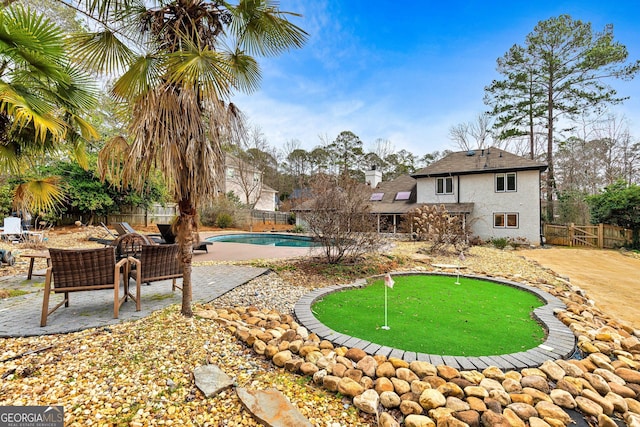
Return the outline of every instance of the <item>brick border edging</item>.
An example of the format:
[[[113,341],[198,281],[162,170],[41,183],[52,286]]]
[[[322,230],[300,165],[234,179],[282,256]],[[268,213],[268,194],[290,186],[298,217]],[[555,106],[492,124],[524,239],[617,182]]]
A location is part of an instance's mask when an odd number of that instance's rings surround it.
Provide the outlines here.
[[[543,326],[547,335],[543,344],[526,351],[509,354],[475,357],[453,356],[444,356],[406,351],[384,346],[334,331],[323,324],[314,316],[311,310],[313,303],[327,294],[351,288],[360,288],[366,285],[367,279],[360,279],[348,285],[335,285],[314,290],[306,294],[295,303],[294,314],[300,324],[322,339],[330,341],[335,345],[359,348],[371,355],[381,355],[402,359],[410,363],[416,360],[428,362],[434,365],[445,365],[464,370],[483,370],[490,366],[495,366],[503,370],[517,370],[538,367],[548,360],[568,358],[574,354],[576,347],[576,338],[571,330],[555,317],[554,311],[566,309],[566,305],[556,297],[540,289],[527,285],[503,279],[472,275],[459,275],[467,278],[478,279],[518,288],[536,295],[546,304],[533,310],[533,315]],[[435,275],[456,277],[457,274],[412,271],[391,273],[395,275]],[[383,276],[373,276],[370,278],[380,278]]]

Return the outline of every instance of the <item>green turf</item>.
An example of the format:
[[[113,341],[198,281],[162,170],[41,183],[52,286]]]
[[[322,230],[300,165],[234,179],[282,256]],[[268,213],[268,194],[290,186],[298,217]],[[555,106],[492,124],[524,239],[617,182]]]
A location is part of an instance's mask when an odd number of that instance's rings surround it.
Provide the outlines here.
[[[378,280],[366,287],[338,292],[327,295],[313,305],[312,310],[318,319],[333,330],[393,348],[430,354],[464,356],[477,356],[503,354],[524,351],[537,346],[544,341],[545,334],[542,326],[533,319],[531,312],[544,303],[533,294],[516,288],[487,281],[460,277],[460,285],[454,284],[456,277],[431,275],[410,275],[406,276],[394,276],[395,284],[393,289],[387,288],[388,302],[388,331],[381,328],[384,324],[384,286],[382,280]]]

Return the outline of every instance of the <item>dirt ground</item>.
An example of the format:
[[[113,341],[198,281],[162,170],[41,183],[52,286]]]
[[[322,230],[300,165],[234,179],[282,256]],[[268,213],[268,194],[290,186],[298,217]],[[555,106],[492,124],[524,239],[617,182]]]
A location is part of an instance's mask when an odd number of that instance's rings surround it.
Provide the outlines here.
[[[619,251],[561,247],[551,247],[524,251],[520,252],[525,258],[536,261],[543,266],[549,268],[558,274],[569,278],[571,283],[584,290],[600,309],[609,314],[620,319],[628,321],[635,325],[640,325],[640,258],[624,254]]]

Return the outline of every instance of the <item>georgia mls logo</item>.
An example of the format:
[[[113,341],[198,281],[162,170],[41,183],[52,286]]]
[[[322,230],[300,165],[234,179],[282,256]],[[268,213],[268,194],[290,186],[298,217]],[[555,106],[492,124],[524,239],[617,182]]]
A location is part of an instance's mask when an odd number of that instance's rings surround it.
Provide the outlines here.
[[[18,406],[0,406],[0,427],[64,427],[64,411],[62,406],[26,406],[22,407]]]

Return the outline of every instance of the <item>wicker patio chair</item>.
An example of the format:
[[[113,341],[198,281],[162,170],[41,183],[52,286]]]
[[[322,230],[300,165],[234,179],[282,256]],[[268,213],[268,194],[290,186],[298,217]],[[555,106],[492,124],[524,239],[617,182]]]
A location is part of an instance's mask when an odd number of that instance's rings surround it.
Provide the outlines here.
[[[61,249],[49,249],[51,265],[46,271],[45,286],[40,327],[46,326],[48,316],[64,304],[65,308],[69,306],[69,293],[74,292],[107,289],[114,289],[114,318],[118,318],[120,306],[130,298],[136,302],[136,311],[140,311],[140,286],[137,284],[135,297],[131,294],[126,274],[127,258],[116,262],[115,247],[104,247],[106,248],[69,250]],[[52,309],[49,309],[49,299],[52,291],[56,293],[64,293],[64,299]],[[124,280],[124,293],[120,298],[120,279],[122,275]]]
[[[138,258],[140,255],[143,247],[141,246],[155,244],[148,236],[136,233],[127,233],[120,236],[109,244],[115,248],[116,256],[118,260],[131,257]]]
[[[169,245],[143,245],[139,259],[130,258],[132,265],[129,276],[136,280],[136,286],[139,288],[142,282],[149,284],[152,282],[172,279],[172,292],[177,288],[182,290],[182,287],[177,285],[176,279],[183,277],[183,270],[182,265],[178,257],[179,253],[179,247],[174,243]]]

